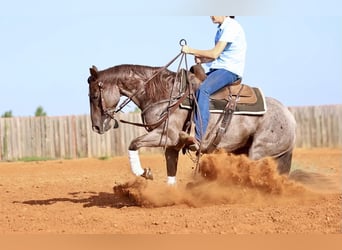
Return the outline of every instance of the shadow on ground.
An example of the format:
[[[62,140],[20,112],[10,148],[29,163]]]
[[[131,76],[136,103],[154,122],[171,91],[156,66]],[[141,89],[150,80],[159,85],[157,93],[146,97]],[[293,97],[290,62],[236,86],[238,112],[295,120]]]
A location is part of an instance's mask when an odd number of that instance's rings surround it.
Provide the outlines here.
[[[106,207],[119,208],[131,206],[138,206],[129,196],[120,194],[102,192],[98,193],[90,191],[88,192],[76,192],[68,193],[69,197],[62,197],[46,199],[38,200],[15,201],[12,203],[18,203],[30,205],[34,206],[35,205],[52,205],[59,202],[66,202],[79,203],[83,204],[83,207]],[[84,198],[87,194],[89,197]]]

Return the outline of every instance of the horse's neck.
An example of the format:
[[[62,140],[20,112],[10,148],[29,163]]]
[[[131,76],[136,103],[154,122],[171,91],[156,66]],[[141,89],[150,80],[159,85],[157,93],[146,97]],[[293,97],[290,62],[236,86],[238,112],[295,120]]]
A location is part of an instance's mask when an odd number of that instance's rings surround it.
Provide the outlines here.
[[[119,86],[121,96],[124,96],[131,99],[135,104],[136,105],[141,109],[142,103],[143,105],[143,99],[142,101],[141,95],[144,91],[142,90],[145,89],[141,86],[121,86],[120,88]]]
[[[143,109],[146,102],[147,101],[145,95],[144,96],[145,90],[145,83],[147,80],[142,78],[140,75],[136,74],[132,75],[129,79],[126,78],[121,80],[121,84],[119,86],[121,96],[124,96],[129,98],[141,109]]]
[[[179,89],[181,87],[180,84],[176,84],[175,81],[176,73],[169,71],[160,71],[160,68],[146,68],[147,74],[142,74],[140,70],[137,72],[133,70],[131,72],[132,74],[127,77],[127,75],[121,79],[119,79],[120,84],[119,88],[120,88],[121,95],[131,98],[134,103],[142,110],[146,107],[152,105],[156,103],[162,102],[176,96],[180,94]]]
[[[134,96],[137,90],[136,97],[135,95],[136,100],[142,108],[147,105],[150,105],[154,103],[158,103],[165,100],[175,96],[178,91],[178,85],[174,85],[174,79],[167,73],[155,71],[153,75],[151,74],[149,77],[143,78],[140,76],[135,77],[133,81],[134,87],[130,88],[134,90],[130,92]],[[171,95],[171,91],[173,92]]]

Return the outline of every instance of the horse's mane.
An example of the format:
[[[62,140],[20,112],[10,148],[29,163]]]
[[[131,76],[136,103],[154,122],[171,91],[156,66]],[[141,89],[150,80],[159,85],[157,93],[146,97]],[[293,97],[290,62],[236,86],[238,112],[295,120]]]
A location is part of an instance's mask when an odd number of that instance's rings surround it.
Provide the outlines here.
[[[154,67],[148,66],[138,65],[122,64],[102,71],[100,74],[101,79],[105,82],[109,82],[113,84],[120,84],[124,85],[128,87],[135,87],[140,86],[144,88],[144,94],[149,100],[154,101],[165,99],[170,97],[171,86],[173,83],[176,74],[168,69],[164,69],[149,81],[148,81],[157,71],[161,69],[160,67]]]

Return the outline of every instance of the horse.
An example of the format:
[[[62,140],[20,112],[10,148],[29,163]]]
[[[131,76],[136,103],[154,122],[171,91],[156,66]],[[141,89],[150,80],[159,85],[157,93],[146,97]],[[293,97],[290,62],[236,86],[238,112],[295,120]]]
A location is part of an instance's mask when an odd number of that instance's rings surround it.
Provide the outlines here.
[[[142,147],[164,147],[164,154],[166,161],[167,183],[171,185],[176,183],[176,177],[179,153],[187,147],[180,139],[180,133],[188,128],[192,110],[182,108],[179,101],[184,99],[185,92],[193,93],[198,87],[201,82],[194,74],[187,70],[186,74],[189,84],[185,91],[182,86],[179,71],[175,72],[166,68],[142,65],[123,64],[108,68],[104,70],[98,70],[94,65],[90,69],[90,75],[88,79],[89,91],[90,112],[93,131],[101,135],[113,127],[117,127],[117,121],[114,115],[123,107],[118,105],[121,97],[127,97],[128,102],[132,100],[141,111],[142,124],[148,132],[132,140],[128,148],[128,153],[131,170],[137,176],[153,179],[151,170],[141,166],[138,150]],[[295,143],[295,136],[296,122],[289,110],[279,101],[271,97],[266,97],[267,112],[262,115],[252,115],[232,114],[228,129],[221,135],[218,143],[215,148],[236,154],[246,154],[251,160],[258,160],[264,157],[271,157],[275,159],[279,174],[289,174],[291,167],[292,155]],[[212,142],[213,131],[216,131],[221,114],[211,113],[208,128],[200,147],[200,154],[208,152]]]

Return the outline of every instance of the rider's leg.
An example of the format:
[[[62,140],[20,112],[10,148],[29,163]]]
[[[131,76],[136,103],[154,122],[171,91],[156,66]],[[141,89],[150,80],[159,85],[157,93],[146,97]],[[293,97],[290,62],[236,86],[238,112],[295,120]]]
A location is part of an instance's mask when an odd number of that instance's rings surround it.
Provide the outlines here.
[[[222,88],[237,80],[238,79],[238,75],[224,69],[217,69],[208,73],[208,77],[205,79],[196,92],[196,96],[198,104],[198,108],[197,108],[194,116],[195,128],[195,136],[198,141],[201,141],[203,136],[205,135],[209,120],[210,115],[209,108],[209,99],[210,95],[216,92]]]

